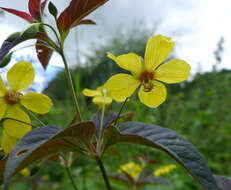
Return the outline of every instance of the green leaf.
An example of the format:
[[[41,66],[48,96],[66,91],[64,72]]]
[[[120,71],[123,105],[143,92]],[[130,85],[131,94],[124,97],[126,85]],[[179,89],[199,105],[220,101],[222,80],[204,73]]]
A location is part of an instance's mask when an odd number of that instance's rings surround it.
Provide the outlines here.
[[[214,177],[216,181],[219,188],[219,190],[231,190],[231,180],[228,178],[224,176],[216,175],[214,175]]]
[[[120,143],[129,143],[138,144],[159,149],[165,152],[182,165],[194,178],[208,190],[218,190],[217,185],[205,161],[195,147],[180,135],[174,131],[166,128],[161,127],[143,123],[133,122],[126,122],[119,127],[119,131],[117,128],[110,126],[105,129],[104,136],[104,142],[105,150],[109,147],[115,144]]]
[[[35,23],[37,24],[32,24],[23,32],[22,33],[18,32],[11,34],[3,43],[0,49],[0,68],[1,68],[7,65],[10,61],[12,55],[13,54],[8,52],[14,47],[20,43],[30,39],[36,38],[36,36],[39,30],[39,27],[40,23]]]
[[[48,9],[51,15],[53,15],[55,19],[56,20],[58,12],[58,11],[55,5],[51,2],[49,2]]]
[[[13,52],[12,52],[8,54],[3,58],[3,60],[1,61],[0,68],[2,68],[6,66],[10,63]]]
[[[30,165],[47,158],[60,152],[77,152],[88,151],[90,147],[91,140],[95,132],[95,128],[93,122],[88,122],[82,123],[67,128],[63,128],[54,126],[50,126],[46,127],[36,128],[32,130],[24,136],[14,148],[10,154],[6,166],[4,176],[4,185],[6,189],[8,189],[11,177],[16,173],[22,169]]]

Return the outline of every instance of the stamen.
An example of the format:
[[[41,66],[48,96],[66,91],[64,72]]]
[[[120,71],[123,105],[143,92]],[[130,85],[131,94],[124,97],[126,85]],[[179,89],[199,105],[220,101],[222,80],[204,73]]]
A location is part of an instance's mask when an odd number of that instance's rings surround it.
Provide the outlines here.
[[[144,88],[143,87],[144,92],[150,92],[154,87],[152,81],[154,78],[154,74],[151,72],[145,71],[141,73],[139,77],[139,79],[141,82]]]
[[[7,103],[12,105],[17,104],[20,100],[20,96],[21,96],[23,95],[19,92],[14,91],[10,91],[6,93],[5,98],[5,99]]]

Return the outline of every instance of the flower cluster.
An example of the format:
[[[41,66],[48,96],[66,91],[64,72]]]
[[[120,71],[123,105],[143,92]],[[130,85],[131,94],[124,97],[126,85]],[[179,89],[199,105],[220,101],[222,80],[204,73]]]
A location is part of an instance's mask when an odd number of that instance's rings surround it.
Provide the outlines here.
[[[131,74],[122,74],[124,73],[117,74],[108,79],[104,86],[110,96],[110,100],[122,101],[131,96],[140,85],[140,88],[138,93],[140,101],[144,104],[149,107],[156,107],[163,103],[166,99],[167,93],[165,85],[162,82],[170,84],[173,83],[178,83],[186,80],[189,76],[190,69],[191,69],[189,64],[183,60],[179,59],[173,59],[168,61],[164,63],[174,46],[174,43],[171,38],[160,35],[155,35],[150,38],[147,43],[144,60],[139,56],[133,53],[124,54],[117,57],[110,53],[107,54],[109,58],[115,61],[118,65],[120,67],[131,72]],[[107,100],[107,105],[109,100]]]
[[[52,105],[50,98],[45,95],[39,93],[33,92],[28,92],[24,94],[22,92],[28,88],[32,83],[34,79],[34,69],[31,63],[28,63],[24,61],[20,61],[11,68],[7,73],[7,78],[9,89],[5,85],[1,77],[0,78],[0,120],[3,119],[2,125],[3,129],[1,143],[1,147],[3,148],[4,152],[9,153],[16,144],[17,139],[22,138],[25,134],[31,130],[31,121],[29,116],[21,109],[21,105],[27,109],[36,113],[43,114],[48,113]]]

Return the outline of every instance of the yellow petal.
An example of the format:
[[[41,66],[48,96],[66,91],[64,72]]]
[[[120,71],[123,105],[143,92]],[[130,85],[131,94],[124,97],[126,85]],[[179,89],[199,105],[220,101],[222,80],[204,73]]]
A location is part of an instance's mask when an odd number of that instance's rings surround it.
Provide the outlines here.
[[[12,149],[13,149],[16,144],[16,138],[10,136],[6,134],[5,130],[3,130],[1,141],[1,146],[6,154],[10,153]]]
[[[7,89],[0,75],[0,97],[4,96],[7,91]]]
[[[132,75],[124,74],[117,74],[108,79],[104,86],[107,90],[111,97],[116,100],[121,100],[131,96],[137,88],[139,86],[140,82],[133,77]]]
[[[52,105],[52,103],[51,99],[47,96],[43,94],[32,92],[28,92],[20,98],[21,102],[21,104],[27,108],[28,109],[36,113],[43,114],[47,113],[49,112]]]
[[[127,54],[121,55],[117,57],[112,54],[108,52],[107,55],[110,58],[116,62],[120,67],[124,69],[132,72],[138,75],[142,72],[142,62],[141,58],[137,55],[133,53],[129,53]]]
[[[92,99],[94,100],[92,100],[94,104],[96,104],[100,107],[98,108],[102,108],[102,107],[104,103],[105,100],[105,105],[107,105],[107,106],[111,104],[112,100],[113,99],[108,97],[104,98],[103,96],[100,97],[96,97]]]
[[[166,91],[166,87],[161,83],[157,81],[152,81],[153,85],[153,89],[149,92],[145,92],[144,89],[143,84],[141,87],[139,91],[139,98],[142,103],[149,107],[156,107],[163,103],[166,99],[167,92]]]
[[[98,96],[102,96],[102,92],[99,90],[93,90],[85,88],[82,92],[85,96],[91,97]]]
[[[24,90],[28,88],[32,83],[34,79],[34,69],[32,65],[32,63],[28,63],[24,61],[21,61],[16,64],[8,71],[7,76],[8,83],[11,89],[19,92]]]
[[[4,99],[0,99],[0,120],[1,120],[5,113],[7,105],[5,100]]]
[[[145,53],[145,65],[147,70],[151,72],[153,72],[168,56],[174,46],[174,42],[170,38],[160,35],[156,35],[154,36],[153,36],[148,40]]]
[[[4,120],[3,125],[3,127],[5,131],[7,134],[8,135],[15,138],[20,138],[24,136],[25,134],[31,130],[31,126],[20,122],[18,121],[12,120],[6,119],[8,120]],[[29,116],[23,111],[20,109],[18,105],[13,105],[15,106],[10,106],[7,111],[6,117],[11,118],[13,118],[27,123],[31,123]]]
[[[162,65],[156,70],[154,74],[155,78],[161,81],[168,83],[177,83],[181,82],[185,80],[189,77],[189,73],[191,68],[189,64],[186,62],[182,60],[178,59],[173,59]]]

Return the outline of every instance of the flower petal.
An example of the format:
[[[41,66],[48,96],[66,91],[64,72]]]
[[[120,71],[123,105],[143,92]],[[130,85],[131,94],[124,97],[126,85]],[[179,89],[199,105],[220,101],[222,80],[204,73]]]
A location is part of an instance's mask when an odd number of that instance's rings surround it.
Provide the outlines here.
[[[156,70],[154,74],[155,78],[161,81],[168,83],[177,83],[181,82],[185,80],[189,77],[189,73],[191,68],[189,64],[186,62],[182,60],[178,59],[173,59],[162,65]]]
[[[166,87],[161,83],[157,81],[152,81],[154,87],[153,88],[150,92],[145,92],[144,89],[143,84],[141,87],[139,91],[139,98],[142,103],[149,107],[156,107],[163,103],[166,99],[167,91],[166,92]]]
[[[6,101],[4,99],[0,99],[0,120],[1,120],[5,113],[7,105]]]
[[[137,55],[133,53],[129,53],[127,54],[121,55],[117,57],[112,54],[108,52],[107,55],[110,58],[116,62],[120,67],[124,69],[132,72],[136,74],[137,75],[139,75],[142,71],[142,62],[141,58]]]
[[[8,83],[11,89],[19,92],[24,90],[28,88],[32,83],[34,79],[34,69],[32,65],[32,63],[28,63],[24,61],[21,61],[16,64],[8,71],[7,76]]]
[[[10,136],[6,134],[5,130],[3,130],[1,141],[1,146],[6,154],[10,153],[12,149],[13,149],[16,144],[16,138]]]
[[[24,136],[25,134],[31,130],[31,126],[20,122],[19,121],[11,120],[8,119],[3,122],[3,127],[8,136],[10,136],[16,138],[20,138]],[[10,106],[7,111],[6,117],[16,119],[27,123],[31,123],[29,116],[23,111],[20,109],[18,105],[13,105],[15,106]]]
[[[106,104],[107,106],[111,104],[112,100],[112,98],[106,97],[104,100],[104,97],[102,96],[100,97],[96,97],[92,99],[94,100],[92,100],[94,104],[97,104],[99,108],[103,108],[102,107],[104,103],[105,100],[105,106]]]
[[[0,75],[0,97],[4,96],[7,91],[7,89]]]
[[[117,101],[118,100],[123,100],[132,95],[139,85],[140,83],[139,81],[135,79],[132,75],[124,74],[117,74],[108,79],[104,86],[107,90],[111,97]]]
[[[174,46],[174,42],[170,38],[160,35],[156,35],[154,36],[153,36],[148,40],[145,53],[145,65],[147,70],[151,72],[153,72],[168,56]]]
[[[28,92],[19,99],[22,101],[20,101],[22,105],[26,107],[28,109],[36,113],[43,114],[47,113],[49,112],[52,105],[52,103],[51,99],[47,96],[43,94],[32,92]]]
[[[82,92],[85,96],[91,97],[98,96],[102,96],[102,92],[99,90],[93,90],[85,88]]]

